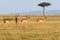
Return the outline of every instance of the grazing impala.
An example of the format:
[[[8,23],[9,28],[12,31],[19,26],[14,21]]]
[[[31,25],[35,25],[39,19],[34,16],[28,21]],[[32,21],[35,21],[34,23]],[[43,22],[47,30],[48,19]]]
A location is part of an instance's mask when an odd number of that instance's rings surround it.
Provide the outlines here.
[[[37,22],[45,22],[47,20],[43,18],[39,18],[38,17]]]
[[[21,22],[25,22],[24,23],[28,22],[29,17],[25,17],[27,18],[21,19]]]
[[[21,22],[25,22],[24,23],[29,21],[26,19],[22,19]]]
[[[7,18],[5,18],[4,21],[4,23],[10,23],[11,21],[11,19]]]

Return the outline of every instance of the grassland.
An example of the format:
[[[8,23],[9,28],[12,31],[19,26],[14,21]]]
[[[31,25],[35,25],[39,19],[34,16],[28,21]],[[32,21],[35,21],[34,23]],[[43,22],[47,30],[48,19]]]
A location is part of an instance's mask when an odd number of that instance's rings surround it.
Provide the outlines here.
[[[30,22],[22,23],[17,23],[17,26],[14,20],[13,19],[11,23],[5,23],[4,25],[3,20],[4,17],[5,19],[5,16],[10,18],[14,19],[14,14],[13,16],[11,15],[9,16],[5,15],[1,15],[0,18],[0,40],[60,40],[60,15],[47,15],[47,17],[48,17],[46,21],[41,23],[42,22],[37,22],[36,19],[39,18],[43,18],[43,16],[39,15],[27,15],[28,16],[30,16],[29,21]],[[26,15],[22,15],[18,16],[19,19],[24,18],[21,16],[26,16]]]

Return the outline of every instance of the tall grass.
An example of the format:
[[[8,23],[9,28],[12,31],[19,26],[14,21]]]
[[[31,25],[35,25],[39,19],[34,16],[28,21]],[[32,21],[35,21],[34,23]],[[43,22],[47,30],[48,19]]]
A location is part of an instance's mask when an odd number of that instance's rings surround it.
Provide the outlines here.
[[[57,20],[57,19],[59,19],[60,17],[56,17],[56,18],[54,17],[52,18],[54,21],[50,20],[51,18],[49,17],[48,20],[46,22],[43,22],[44,23],[36,22],[36,21],[32,21],[35,20],[35,18],[32,20],[32,18],[30,18],[30,22],[27,22],[27,23],[19,23],[16,25],[15,21],[13,20],[13,22],[8,24],[7,23],[4,24],[2,20],[0,24],[0,40],[60,40],[60,21]],[[36,20],[38,17],[36,17]],[[50,19],[49,18],[50,18]],[[56,18],[57,18],[57,19]],[[56,20],[55,19],[56,19]],[[50,22],[51,21],[51,22]],[[57,22],[56,22],[57,21]]]

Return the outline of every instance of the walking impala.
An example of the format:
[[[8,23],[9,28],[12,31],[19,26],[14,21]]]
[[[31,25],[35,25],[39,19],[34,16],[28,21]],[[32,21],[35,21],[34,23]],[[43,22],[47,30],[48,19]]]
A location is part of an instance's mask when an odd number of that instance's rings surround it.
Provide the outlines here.
[[[10,23],[11,21],[11,19],[7,18],[5,18],[4,21],[4,23]]]

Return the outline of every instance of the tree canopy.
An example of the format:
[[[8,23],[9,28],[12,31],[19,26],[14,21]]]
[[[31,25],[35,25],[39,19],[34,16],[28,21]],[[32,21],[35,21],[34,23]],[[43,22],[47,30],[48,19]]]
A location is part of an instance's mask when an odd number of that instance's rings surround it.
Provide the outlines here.
[[[43,7],[47,6],[51,5],[51,4],[47,2],[43,2],[37,5]]]

